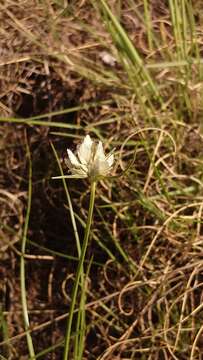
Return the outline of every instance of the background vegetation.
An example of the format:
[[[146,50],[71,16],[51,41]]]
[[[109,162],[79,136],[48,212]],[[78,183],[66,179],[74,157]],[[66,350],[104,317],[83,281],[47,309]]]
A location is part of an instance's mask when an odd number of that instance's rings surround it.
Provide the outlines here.
[[[0,166],[0,295],[1,359],[30,359],[26,340],[25,321],[22,310],[23,270],[25,265],[26,294],[32,340],[37,359],[62,359],[66,319],[78,261],[78,251],[70,216],[75,215],[79,235],[82,240],[87,216],[89,196],[89,183],[85,180],[54,181],[52,177],[68,171],[64,161],[67,147],[74,149],[86,133],[103,141],[108,152],[116,147],[116,164],[112,175],[119,175],[131,164],[127,172],[121,176],[103,181],[97,187],[92,233],[85,264],[85,285],[80,291],[80,301],[75,317],[71,359],[139,359],[203,359],[203,317],[202,313],[203,263],[203,167],[202,86],[203,72],[202,49],[203,22],[201,1],[183,0],[68,1],[64,0],[1,0],[0,5]],[[78,333],[77,313],[84,314],[84,305],[86,310],[86,320]],[[78,345],[84,343],[84,350]]]

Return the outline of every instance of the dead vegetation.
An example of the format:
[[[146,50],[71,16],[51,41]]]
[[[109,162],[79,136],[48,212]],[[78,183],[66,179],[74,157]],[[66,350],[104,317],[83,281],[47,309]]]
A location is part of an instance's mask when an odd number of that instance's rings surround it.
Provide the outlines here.
[[[87,319],[84,358],[89,360],[132,359],[163,359],[194,360],[202,358],[202,271],[203,267],[202,198],[203,159],[202,110],[202,21],[198,3],[193,4],[195,31],[188,31],[185,49],[180,49],[170,5],[162,1],[148,1],[151,12],[151,27],[147,29],[142,1],[107,1],[129,35],[152,79],[151,87],[140,69],[128,58],[117,37],[112,38],[107,15],[103,16],[97,3],[89,1],[57,1],[8,0],[0,2],[0,111],[1,115],[0,136],[0,299],[1,353],[4,359],[28,359],[20,296],[19,265],[28,198],[29,170],[28,145],[31,156],[32,172],[32,196],[25,258],[27,295],[32,337],[38,359],[62,359],[66,317],[78,259],[63,183],[50,179],[60,173],[50,143],[54,144],[66,173],[64,159],[67,147],[75,147],[86,132],[103,140],[109,149],[116,147],[117,160],[114,175],[121,173],[132,160],[136,152],[135,161],[124,176],[102,182],[97,190],[92,236],[87,256],[87,264],[92,261],[87,283],[86,315]],[[70,180],[68,184],[80,234],[84,232],[89,194],[88,182]],[[193,5],[187,0],[186,4],[188,28],[192,21],[188,8]],[[184,50],[193,62],[185,65]]]

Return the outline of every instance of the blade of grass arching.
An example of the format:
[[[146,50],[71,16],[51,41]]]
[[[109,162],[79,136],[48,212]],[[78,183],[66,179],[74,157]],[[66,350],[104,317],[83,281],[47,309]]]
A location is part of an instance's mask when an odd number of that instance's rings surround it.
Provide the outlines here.
[[[79,258],[59,252],[58,251],[52,250],[48,248],[35,243],[36,242],[31,241],[28,239],[27,238],[27,242],[32,245],[46,252],[58,257],[62,257],[62,258],[77,262],[79,261]],[[97,261],[92,261],[93,265],[102,266],[104,264]],[[89,263],[90,262],[86,260],[83,262],[87,263],[85,262]]]
[[[58,122],[44,121],[28,119],[9,118],[0,118],[0,122],[7,122],[7,123],[31,125],[31,126],[36,125],[43,126],[56,127],[68,129],[80,129],[80,126],[71,124],[64,123]]]
[[[95,132],[96,129],[94,128],[101,126],[105,124],[115,124],[115,126],[118,125],[114,123],[118,123],[121,121],[125,118],[127,118],[127,114],[126,116],[120,116],[116,115],[115,118],[113,117],[101,120],[97,122],[95,122],[91,124],[86,125],[85,130],[88,132]],[[57,136],[70,137],[79,139],[83,139],[83,136],[81,135],[68,133],[64,132],[57,131],[53,131],[49,133]],[[100,137],[101,141],[104,141],[104,137],[101,137],[101,134]],[[98,135],[99,137],[99,134]]]
[[[61,137],[59,136],[65,137],[79,139],[83,139],[83,136],[81,135],[68,133],[66,132],[54,131],[50,131],[50,135],[58,136]]]
[[[60,341],[59,341],[55,344],[49,347],[48,347],[45,349],[36,354],[36,359],[40,359],[43,355],[43,359],[45,359],[44,355],[48,355],[47,354],[52,352],[56,349],[63,346],[64,344],[64,339]],[[29,358],[28,360],[34,360],[30,358]]]
[[[57,116],[75,112],[83,110],[87,110],[91,108],[94,108],[99,106],[111,104],[114,100],[110,100],[94,102],[90,103],[85,103],[74,107],[68,108],[61,110],[55,111],[48,113],[35,116],[27,118],[18,118],[4,117],[0,117],[0,122],[19,123],[24,123],[30,125],[37,125],[63,128],[78,129],[80,128],[80,126],[72,124],[65,123],[63,122],[45,121],[41,121],[41,119],[43,119]]]
[[[79,260],[79,258],[56,251],[43,246],[36,243],[37,242],[32,241],[28,238],[26,239],[27,243],[37,248],[55,256],[65,258],[69,260],[75,261],[78,262]],[[3,230],[3,228],[10,232],[12,234],[16,234],[17,236],[17,232],[12,228],[9,226],[0,222],[0,226]],[[92,263],[95,265],[99,266],[103,266],[103,263],[101,263],[93,261]],[[8,244],[9,246],[9,243]]]
[[[26,331],[27,347],[28,345],[29,354],[31,358],[35,359],[35,353],[31,335],[30,332],[30,327],[29,320],[27,303],[26,294],[25,273],[25,261],[24,256],[26,249],[26,244],[28,228],[31,208],[32,190],[32,165],[29,147],[27,143],[26,147],[26,151],[28,159],[29,169],[29,173],[28,194],[28,198],[27,209],[25,219],[23,234],[21,245],[20,267],[20,280],[21,300],[23,317],[24,325]]]
[[[95,133],[99,139],[100,140],[103,142],[105,141],[105,133],[103,134],[97,130],[97,127],[99,127],[104,124],[108,124],[110,123],[115,125],[116,126],[117,125],[116,122],[123,121],[128,121],[130,116],[131,116],[131,112],[128,116],[128,114],[126,111],[126,115],[122,116],[118,116],[118,119],[108,119],[103,121],[95,122],[94,124],[88,125],[84,129],[88,132]],[[57,131],[50,131],[50,134],[53,135],[66,138],[67,137],[79,139],[83,139],[84,136],[80,135]],[[123,142],[119,141],[112,140],[111,143],[112,146],[120,146],[123,144],[121,143]],[[131,141],[130,140],[126,146],[127,147],[134,146],[140,142]]]
[[[140,69],[141,74],[144,80],[148,83],[152,93],[159,101],[161,104],[162,102],[158,89],[151,76],[147,70],[142,59],[123,28],[118,21],[109,8],[104,0],[101,0],[99,6],[101,9],[103,13],[107,23],[111,24],[111,35],[113,35],[114,39],[116,38],[119,43],[115,44],[118,45],[124,52],[125,50],[126,55],[132,63],[132,64]]]
[[[50,134],[58,136],[69,137],[73,138],[82,139],[84,138],[84,136],[76,134],[68,134],[64,132],[50,132]],[[124,146],[129,147],[136,147],[134,146],[141,143],[139,141],[135,141],[131,140],[133,141],[128,141],[128,143]],[[122,141],[112,140],[111,143],[112,146],[120,146],[122,145]],[[87,131],[94,131],[94,125],[97,125],[96,123],[93,125],[88,125],[86,128]],[[98,133],[98,136],[101,141],[104,142],[105,138],[105,137]],[[129,119],[128,114],[125,116],[119,117],[120,120],[126,119],[127,120]],[[100,125],[107,123],[113,123],[113,121],[109,122],[107,121],[102,122],[102,121],[97,123]]]
[[[37,120],[45,118],[54,117],[60,115],[69,114],[67,113],[77,112],[83,110],[88,110],[99,106],[111,104],[114,101],[110,99],[108,100],[100,101],[96,101],[84,103],[79,105],[68,108],[47,113],[35,116],[28,118],[30,120]]]

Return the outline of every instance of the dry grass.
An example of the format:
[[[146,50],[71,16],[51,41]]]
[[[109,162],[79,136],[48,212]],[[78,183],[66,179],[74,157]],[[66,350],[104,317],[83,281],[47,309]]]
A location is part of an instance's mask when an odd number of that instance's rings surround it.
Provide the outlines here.
[[[127,359],[161,359],[196,360],[202,358],[202,306],[203,234],[202,229],[203,203],[202,64],[202,21],[198,2],[185,1],[185,15],[173,11],[181,8],[181,1],[169,1],[168,5],[161,1],[142,2],[126,1],[107,1],[129,35],[145,67],[139,67],[127,50],[121,47],[121,40],[99,2],[83,1],[67,3],[63,1],[0,1],[0,45],[1,50],[0,73],[0,215],[0,272],[1,280],[0,303],[1,349],[2,359],[29,359],[21,312],[19,272],[20,244],[22,239],[27,204],[29,164],[26,147],[28,142],[32,161],[32,204],[27,237],[26,262],[27,295],[32,334],[37,357],[44,359],[61,359],[67,312],[78,258],[63,184],[50,179],[60,173],[49,142],[53,142],[65,171],[64,158],[67,147],[75,147],[86,132],[101,139],[110,150],[115,146],[117,161],[113,175],[121,174],[136,155],[134,163],[123,176],[101,182],[97,190],[92,237],[87,256],[87,265],[93,259],[87,282],[87,301],[86,305],[87,323],[84,359],[94,360]],[[84,232],[89,194],[88,182],[70,180],[68,184],[80,234]],[[106,54],[111,54],[111,64],[106,63]]]

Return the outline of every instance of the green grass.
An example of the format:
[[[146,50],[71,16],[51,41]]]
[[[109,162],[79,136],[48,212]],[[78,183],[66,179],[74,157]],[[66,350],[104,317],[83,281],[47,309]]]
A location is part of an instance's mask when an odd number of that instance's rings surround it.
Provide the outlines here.
[[[2,21],[1,30],[3,36],[2,49],[7,43],[14,51],[1,60],[3,93],[0,102],[0,166],[0,222],[1,268],[3,275],[0,323],[2,332],[0,343],[2,358],[44,358],[49,354],[57,359],[63,359],[65,343],[68,359],[110,360],[115,357],[130,359],[196,359],[202,352],[202,293],[203,145],[202,120],[202,72],[203,64],[201,40],[203,25],[198,5],[190,0],[169,0],[167,4],[159,2],[157,9],[151,1],[87,1],[65,5],[60,1],[33,4],[28,0],[23,8],[19,1],[17,7],[0,5],[6,20]],[[115,148],[115,165],[111,175],[97,185],[90,239],[81,259],[82,241],[87,223],[90,183],[85,180],[72,179],[52,180],[54,176],[69,175],[64,160],[67,147],[75,149],[87,133],[103,142],[107,152]],[[105,64],[103,52],[111,54],[115,61],[114,65]],[[68,331],[65,339],[65,322],[69,320]],[[31,326],[24,320],[31,318]],[[20,292],[24,301],[21,308]],[[20,44],[16,52],[15,41]]]
[[[31,208],[32,194],[32,162],[31,162],[29,146],[27,145],[26,151],[29,163],[29,175],[28,196],[28,201],[23,234],[21,245],[20,267],[20,277],[21,299],[22,309],[25,332],[26,330],[27,346],[29,351],[29,355],[31,358],[35,358],[35,353],[31,334],[30,333],[30,324],[29,319],[27,302],[25,278],[26,267],[25,266],[25,259],[24,257],[26,253],[27,234],[29,225],[29,221]]]

